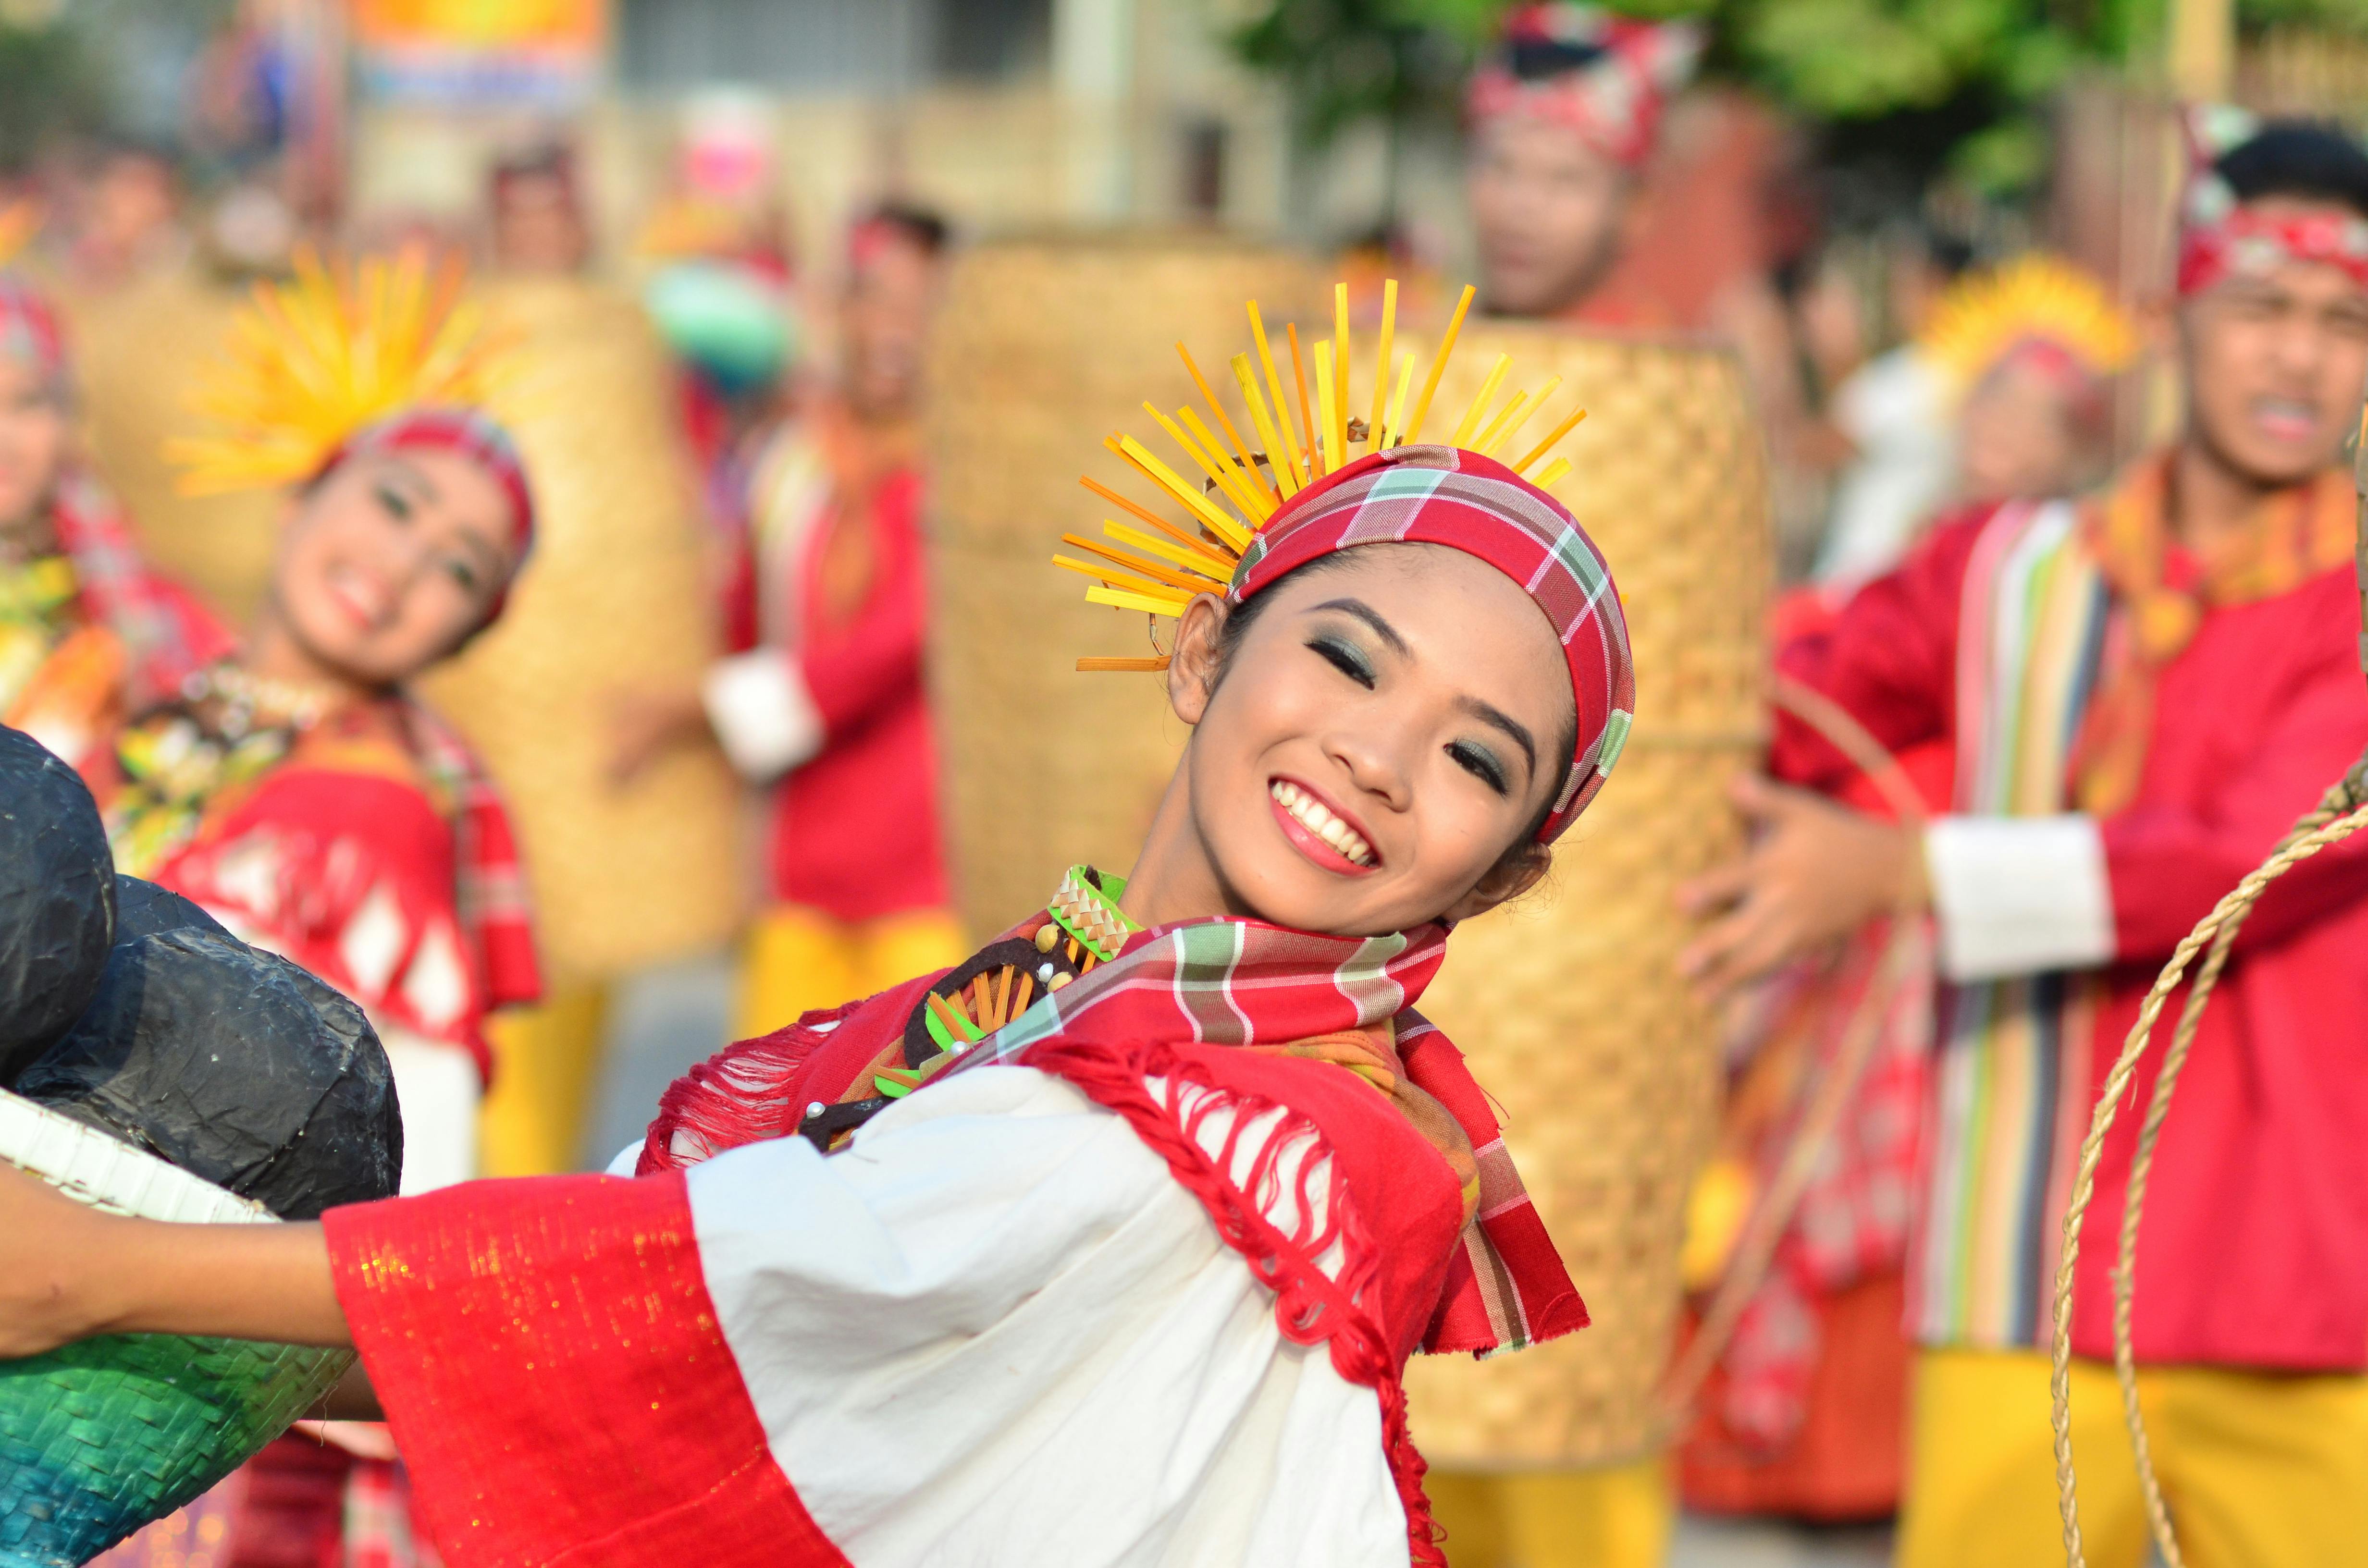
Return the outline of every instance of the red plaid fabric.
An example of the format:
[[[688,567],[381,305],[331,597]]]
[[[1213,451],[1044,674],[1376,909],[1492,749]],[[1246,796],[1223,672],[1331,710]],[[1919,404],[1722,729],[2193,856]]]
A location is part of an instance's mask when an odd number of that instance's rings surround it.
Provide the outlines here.
[[[1443,446],[1406,446],[1358,459],[1298,494],[1261,527],[1236,568],[1227,597],[1237,604],[1315,558],[1361,544],[1420,541],[1449,546],[1486,561],[1523,586],[1552,625],[1565,652],[1578,717],[1574,764],[1539,840],[1552,842],[1583,812],[1614,766],[1629,734],[1634,703],[1634,670],[1620,597],[1604,558],[1565,507],[1508,468],[1476,453]]]
[[[472,939],[485,993],[484,1010],[534,1002],[541,995],[542,984],[533,937],[530,900],[516,835],[504,802],[473,751],[460,735],[416,701],[405,699],[404,713],[409,737],[421,764],[453,803],[458,908],[461,925]]]
[[[1175,1041],[1218,1045],[1279,1044],[1352,1029],[1392,1024],[1408,1077],[1456,1116],[1480,1157],[1481,1201],[1424,1342],[1425,1350],[1488,1353],[1515,1349],[1586,1326],[1587,1312],[1510,1159],[1487,1100],[1444,1035],[1411,1009],[1444,959],[1447,930],[1438,925],[1370,938],[1324,936],[1240,919],[1212,918],[1135,932],[1119,956],[1042,999],[947,1071],[1021,1060],[1035,1046],[1074,1040]]]
[[[154,571],[138,550],[122,513],[108,492],[85,472],[70,469],[61,479],[51,498],[51,519],[60,548],[73,564],[78,591],[92,619],[110,628],[123,646],[126,657],[126,709],[133,711],[178,693],[187,678],[232,651],[233,640],[227,630],[187,592]]]
[[[1522,113],[1563,123],[1616,162],[1632,168],[1650,154],[1667,99],[1685,83],[1702,47],[1702,32],[1690,22],[1648,22],[1567,1],[1516,6],[1504,18],[1501,47],[1474,74],[1467,94],[1467,111],[1474,123]]]
[[[1816,1165],[1766,1280],[1747,1308],[1721,1363],[1727,1374],[1719,1415],[1736,1437],[1772,1450],[1788,1442],[1805,1418],[1809,1382],[1822,1347],[1814,1300],[1904,1266],[1917,1197],[1920,1133],[1932,1036],[1933,959],[1929,926],[1900,989],[1884,1020],[1869,1064]],[[1799,1117],[1817,1095],[1817,1082],[1833,1070],[1845,1034],[1874,981],[1888,937],[1888,922],[1877,921],[1855,934],[1831,965],[1797,965],[1773,982],[1760,1017],[1771,1049],[1792,1036],[1807,1057],[1806,1079],[1791,1115],[1768,1127],[1754,1153],[1758,1189],[1768,1191],[1797,1136]]]
[[[0,354],[31,369],[52,382],[62,382],[68,373],[63,334],[56,312],[43,294],[18,277],[0,273]]]

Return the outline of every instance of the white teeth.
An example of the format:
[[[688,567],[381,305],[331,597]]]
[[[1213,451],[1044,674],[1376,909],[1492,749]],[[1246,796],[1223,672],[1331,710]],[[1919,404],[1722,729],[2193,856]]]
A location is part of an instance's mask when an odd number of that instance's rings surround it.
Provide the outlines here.
[[[1361,867],[1373,864],[1372,846],[1348,824],[1303,790],[1286,780],[1277,779],[1270,784],[1270,794],[1294,820],[1349,860]]]

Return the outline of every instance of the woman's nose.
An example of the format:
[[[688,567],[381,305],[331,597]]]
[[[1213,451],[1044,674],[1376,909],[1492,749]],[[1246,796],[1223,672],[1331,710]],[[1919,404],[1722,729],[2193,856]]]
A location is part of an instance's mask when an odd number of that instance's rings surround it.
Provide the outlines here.
[[[1408,801],[1410,770],[1397,743],[1386,736],[1349,730],[1336,731],[1327,747],[1360,791],[1380,798],[1393,810],[1404,810]]]

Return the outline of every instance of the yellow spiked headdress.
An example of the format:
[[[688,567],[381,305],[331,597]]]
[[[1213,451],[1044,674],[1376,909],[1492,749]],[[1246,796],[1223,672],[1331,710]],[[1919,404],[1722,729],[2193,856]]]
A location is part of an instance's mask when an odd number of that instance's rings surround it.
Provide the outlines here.
[[[1285,329],[1291,379],[1286,382],[1257,301],[1247,305],[1252,347],[1229,362],[1253,445],[1182,343],[1176,347],[1215,426],[1188,405],[1168,415],[1146,401],[1143,408],[1186,460],[1180,472],[1133,436],[1114,432],[1103,445],[1156,489],[1162,503],[1182,510],[1175,520],[1087,476],[1079,483],[1134,521],[1104,520],[1102,541],[1065,533],[1061,540],[1088,558],[1055,554],[1054,563],[1093,580],[1086,597],[1095,603],[1175,618],[1198,593],[1226,593],[1261,529],[1301,493],[1357,459],[1418,443],[1475,290],[1464,288],[1418,390],[1414,390],[1415,353],[1395,353],[1397,282],[1386,281],[1368,412],[1363,419],[1350,417],[1352,348],[1347,284],[1335,286],[1333,334],[1304,354],[1296,324]],[[1508,451],[1559,387],[1560,378],[1496,401],[1510,364],[1502,354],[1452,430],[1448,445],[1492,459]],[[1566,459],[1543,460],[1586,414],[1575,407],[1542,439],[1506,465],[1542,490],[1570,472]],[[1168,662],[1161,657],[1079,659],[1079,670],[1157,670]]]
[[[2034,252],[1958,282],[1941,298],[1919,344],[1961,393],[1976,383],[2019,346],[2040,341],[2056,347],[2095,381],[2105,381],[2127,368],[2140,346],[2135,326],[2093,277],[2054,256]]]
[[[192,407],[220,427],[214,435],[169,441],[166,456],[182,468],[180,486],[188,494],[304,483],[362,432],[397,414],[418,408],[482,411],[504,385],[502,346],[485,336],[478,310],[462,297],[464,272],[456,261],[434,266],[424,248],[410,245],[393,256],[372,256],[353,264],[326,264],[310,249],[298,254],[292,279],[257,284],[251,302],[235,320],[226,356],[191,398]]]

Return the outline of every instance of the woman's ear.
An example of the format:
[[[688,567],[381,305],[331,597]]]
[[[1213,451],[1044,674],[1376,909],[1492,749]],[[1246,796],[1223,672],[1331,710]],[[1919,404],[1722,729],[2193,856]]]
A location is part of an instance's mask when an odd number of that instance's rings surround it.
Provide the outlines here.
[[[1186,725],[1197,724],[1205,711],[1221,670],[1220,638],[1229,612],[1224,602],[1214,595],[1203,593],[1190,600],[1179,619],[1167,673],[1167,687],[1173,711]]]
[[[1452,923],[1473,918],[1518,897],[1533,888],[1551,868],[1552,849],[1544,844],[1531,842],[1500,858],[1465,896],[1449,909],[1443,918]]]

